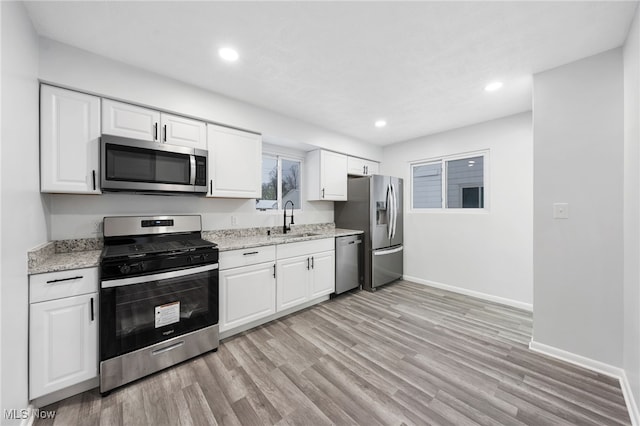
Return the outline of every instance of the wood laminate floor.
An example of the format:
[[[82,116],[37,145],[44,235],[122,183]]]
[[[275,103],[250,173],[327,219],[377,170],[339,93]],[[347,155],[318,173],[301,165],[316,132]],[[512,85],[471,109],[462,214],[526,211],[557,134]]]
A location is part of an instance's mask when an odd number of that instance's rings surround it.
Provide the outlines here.
[[[408,282],[402,281],[384,287],[373,293],[361,291],[336,298],[223,341],[217,353],[209,353],[119,389],[102,399],[96,389],[43,408],[57,411],[54,420],[36,420],[35,425],[323,425],[336,424],[381,425],[424,424],[457,425],[557,425],[561,424],[604,425],[631,424],[618,380],[532,352],[528,348],[532,326],[531,313],[524,311]]]

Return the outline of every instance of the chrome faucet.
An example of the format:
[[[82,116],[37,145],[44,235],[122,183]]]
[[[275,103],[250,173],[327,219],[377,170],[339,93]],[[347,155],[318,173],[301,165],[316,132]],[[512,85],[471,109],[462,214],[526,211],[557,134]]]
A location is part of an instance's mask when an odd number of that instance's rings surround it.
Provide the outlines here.
[[[290,200],[289,200],[285,203],[284,210],[284,216],[283,233],[286,234],[288,230],[289,232],[291,229],[290,225],[294,225],[294,217],[293,213],[294,209],[294,203]],[[287,217],[287,213],[286,210],[287,206],[290,202],[291,204],[291,215],[288,217],[292,218],[288,227],[286,221]]]

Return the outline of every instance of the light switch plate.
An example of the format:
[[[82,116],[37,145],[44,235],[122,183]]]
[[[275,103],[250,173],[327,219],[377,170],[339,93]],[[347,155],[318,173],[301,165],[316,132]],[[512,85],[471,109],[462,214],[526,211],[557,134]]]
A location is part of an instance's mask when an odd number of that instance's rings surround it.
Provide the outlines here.
[[[569,207],[568,203],[554,203],[553,206],[553,217],[556,219],[568,219],[569,217]]]

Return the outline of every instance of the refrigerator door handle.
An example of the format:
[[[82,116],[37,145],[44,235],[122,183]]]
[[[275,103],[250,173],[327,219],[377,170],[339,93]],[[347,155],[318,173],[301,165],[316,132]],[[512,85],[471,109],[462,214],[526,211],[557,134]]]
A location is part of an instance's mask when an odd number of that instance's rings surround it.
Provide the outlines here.
[[[390,184],[391,192],[391,201],[392,205],[391,214],[391,234],[390,239],[394,239],[396,230],[397,212],[397,201],[395,191],[395,186],[392,184]]]
[[[392,193],[391,184],[388,184],[387,188],[386,201],[386,216],[387,214],[388,239],[392,239],[392,224],[393,218]]]
[[[397,187],[393,184],[394,204],[394,222],[393,233],[392,238],[395,238],[397,229],[397,222],[398,218],[399,204],[397,191]]]
[[[382,256],[397,253],[404,250],[402,245],[397,247],[396,247],[386,250],[377,250],[373,251],[373,256]]]

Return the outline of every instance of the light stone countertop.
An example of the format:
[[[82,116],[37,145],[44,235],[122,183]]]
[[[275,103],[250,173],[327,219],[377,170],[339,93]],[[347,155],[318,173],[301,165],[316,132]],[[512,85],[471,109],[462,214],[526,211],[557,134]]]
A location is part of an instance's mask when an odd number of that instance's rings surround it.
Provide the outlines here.
[[[97,267],[99,264],[100,257],[102,250],[89,250],[85,251],[79,251],[63,253],[55,253],[45,259],[36,265],[32,266],[30,264],[28,271],[29,275],[52,272],[93,267]]]
[[[99,266],[102,244],[101,239],[83,239],[79,240],[64,240],[46,243],[28,252],[28,275],[94,267]],[[364,231],[335,228],[330,226],[311,227],[312,225],[298,227],[288,234],[274,233],[270,236],[266,236],[266,229],[263,233],[256,228],[249,230],[255,235],[243,235],[246,230],[232,231],[224,231],[221,236],[219,231],[203,231],[203,238],[218,245],[219,251],[223,251],[297,242],[362,234]]]
[[[335,228],[304,232],[299,232],[293,231],[289,234],[277,234],[269,236],[264,235],[224,237],[210,236],[205,234],[204,238],[217,244],[220,252],[239,249],[244,249],[272,245],[283,244],[306,241],[354,235],[363,233],[364,231]]]

